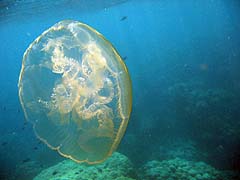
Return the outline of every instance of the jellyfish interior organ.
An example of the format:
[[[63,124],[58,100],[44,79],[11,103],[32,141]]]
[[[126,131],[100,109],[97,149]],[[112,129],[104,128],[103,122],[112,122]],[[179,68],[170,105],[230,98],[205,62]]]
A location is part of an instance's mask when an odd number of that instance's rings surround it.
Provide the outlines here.
[[[31,122],[37,136],[51,148],[57,150],[60,154],[77,162],[98,163],[106,159],[117,147],[124,133],[128,123],[131,111],[132,98],[131,81],[126,67],[117,52],[109,42],[99,33],[87,25],[74,21],[66,20],[58,23],[47,30],[41,35],[29,46],[24,55],[19,81],[19,96],[27,120]]]

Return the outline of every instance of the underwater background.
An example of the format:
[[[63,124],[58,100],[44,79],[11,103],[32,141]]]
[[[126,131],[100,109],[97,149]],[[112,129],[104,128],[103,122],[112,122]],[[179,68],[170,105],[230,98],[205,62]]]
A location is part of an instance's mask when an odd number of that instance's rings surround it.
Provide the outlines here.
[[[173,0],[169,1],[165,0],[94,0],[90,1],[84,0],[37,1],[29,0],[0,0],[0,142],[0,179],[17,179],[22,180],[35,179],[128,179],[173,179],[240,179],[240,42],[240,0],[189,0],[183,1]],[[127,66],[131,77],[133,90],[133,107],[131,117],[125,134],[115,154],[104,163],[96,166],[80,165],[67,160],[38,140],[34,134],[30,123],[26,122],[19,100],[17,86],[23,54],[31,42],[47,29],[56,23],[65,19],[70,19],[80,21],[93,27],[105,36],[119,52]]]

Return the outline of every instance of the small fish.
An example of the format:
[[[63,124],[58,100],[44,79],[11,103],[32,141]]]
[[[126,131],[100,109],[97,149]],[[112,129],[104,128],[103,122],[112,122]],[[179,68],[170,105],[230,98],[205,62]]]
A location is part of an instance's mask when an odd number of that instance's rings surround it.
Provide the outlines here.
[[[39,148],[36,146],[32,149],[37,150]]]
[[[127,56],[123,56],[125,57],[122,58],[124,61],[127,60]]]
[[[209,67],[208,68],[208,64],[203,64],[205,63],[199,65],[200,70],[205,71],[207,71]]]
[[[28,162],[32,159],[29,158],[27,158],[21,161],[24,163]]]
[[[18,109],[17,112],[20,113],[20,109]]]
[[[1,145],[4,146],[8,144],[8,142],[4,141],[6,142],[2,142]]]
[[[55,175],[59,172],[55,171],[51,174],[54,175]]]
[[[6,106],[3,106],[3,111],[6,111]]]
[[[120,20],[121,21],[123,21],[127,19],[127,16],[123,16]]]
[[[27,126],[27,122],[24,122],[23,127],[20,129],[24,130]]]
[[[220,145],[215,149],[219,152],[222,152],[224,149],[225,148],[221,145]]]

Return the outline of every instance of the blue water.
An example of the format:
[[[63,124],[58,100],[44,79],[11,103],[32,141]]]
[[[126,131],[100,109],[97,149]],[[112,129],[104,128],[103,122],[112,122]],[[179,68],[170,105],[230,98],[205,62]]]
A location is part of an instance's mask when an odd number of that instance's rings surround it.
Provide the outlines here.
[[[17,84],[21,67],[22,55],[31,42],[45,30],[61,20],[68,19],[78,20],[93,27],[103,34],[115,47],[123,58],[129,70],[133,85],[133,109],[128,128],[118,150],[129,157],[137,167],[150,160],[162,160],[179,156],[188,160],[204,161],[218,169],[223,170],[240,171],[240,165],[240,70],[240,2],[236,0],[207,0],[169,1],[163,0],[133,1],[84,1],[80,4],[76,1],[66,1],[62,0],[57,3],[44,1],[39,4],[32,1],[25,4],[21,1],[0,1],[0,125],[0,174],[3,179],[32,179],[42,169],[54,164],[63,159],[56,152],[52,151],[38,141],[33,132],[30,124],[26,123],[19,101]],[[34,162],[35,169],[18,173],[19,166],[27,162]],[[176,153],[176,147],[178,148],[180,153]]]

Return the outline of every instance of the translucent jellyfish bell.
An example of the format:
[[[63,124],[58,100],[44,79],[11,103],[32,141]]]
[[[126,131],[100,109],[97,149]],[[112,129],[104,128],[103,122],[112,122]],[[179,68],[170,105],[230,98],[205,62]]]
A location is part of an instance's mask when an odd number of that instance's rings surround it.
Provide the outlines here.
[[[57,150],[60,154],[77,162],[86,162],[92,164],[101,162],[111,155],[118,146],[127,126],[131,111],[132,99],[131,81],[126,67],[122,60],[114,48],[102,35],[92,28],[79,22],[67,20],[56,24],[42,34],[29,46],[24,55],[19,81],[19,96],[27,120],[31,122],[37,137],[45,143],[51,148]]]

